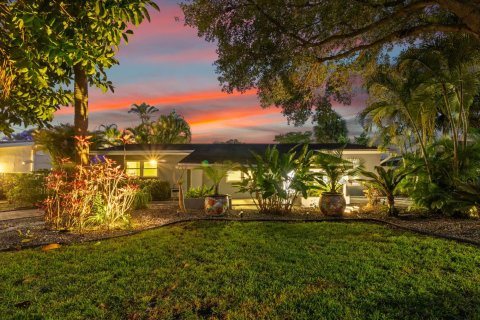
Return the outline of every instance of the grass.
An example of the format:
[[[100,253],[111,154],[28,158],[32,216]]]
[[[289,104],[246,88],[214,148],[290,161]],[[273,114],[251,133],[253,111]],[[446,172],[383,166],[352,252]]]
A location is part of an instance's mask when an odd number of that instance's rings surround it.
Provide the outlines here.
[[[207,318],[256,319],[273,318],[294,319],[480,319],[480,249],[454,242],[394,231],[381,226],[357,223],[326,223],[190,222],[142,233],[138,235],[101,242],[68,246],[54,251],[43,252],[38,249],[0,254],[0,319],[184,319]]]

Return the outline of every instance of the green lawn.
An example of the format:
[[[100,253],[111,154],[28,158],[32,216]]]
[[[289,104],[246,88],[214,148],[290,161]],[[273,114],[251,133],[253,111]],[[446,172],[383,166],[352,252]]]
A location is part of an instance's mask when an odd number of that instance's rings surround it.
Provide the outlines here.
[[[382,226],[356,223],[191,222],[163,228],[128,237],[93,243],[64,247],[58,250],[43,252],[38,249],[0,254],[0,318],[33,319],[180,319],[205,318],[260,319],[264,318],[297,319],[480,319],[480,249],[458,243],[394,231]]]

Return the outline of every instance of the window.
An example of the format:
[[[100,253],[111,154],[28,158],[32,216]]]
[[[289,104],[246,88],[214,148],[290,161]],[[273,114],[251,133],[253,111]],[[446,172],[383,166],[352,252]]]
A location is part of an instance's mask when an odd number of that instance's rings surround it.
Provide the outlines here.
[[[132,176],[140,176],[140,162],[138,161],[127,161],[126,164],[126,174]]]
[[[232,170],[227,172],[226,182],[229,183],[242,181],[243,176],[241,171],[239,170]]]
[[[144,162],[143,175],[143,177],[157,177],[158,174],[157,169],[157,162],[155,161],[147,161],[149,162]]]

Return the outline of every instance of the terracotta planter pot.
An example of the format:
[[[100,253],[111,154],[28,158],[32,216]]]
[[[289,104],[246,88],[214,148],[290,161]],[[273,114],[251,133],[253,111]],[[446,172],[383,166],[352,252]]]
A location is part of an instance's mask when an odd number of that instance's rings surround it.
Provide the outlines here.
[[[320,198],[319,205],[321,212],[326,215],[333,216],[342,216],[345,210],[346,206],[346,202],[343,194],[339,193],[335,193],[323,192]]]
[[[228,211],[229,205],[229,196],[227,195],[213,195],[215,196],[211,196],[205,197],[204,203],[205,213],[211,215],[220,215],[224,214]]]

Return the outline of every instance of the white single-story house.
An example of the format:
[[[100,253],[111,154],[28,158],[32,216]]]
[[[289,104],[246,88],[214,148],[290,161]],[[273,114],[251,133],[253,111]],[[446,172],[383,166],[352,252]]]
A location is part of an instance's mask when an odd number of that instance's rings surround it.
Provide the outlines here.
[[[127,173],[134,176],[157,179],[168,181],[173,189],[175,189],[177,180],[181,177],[184,182],[184,189],[212,184],[201,169],[205,163],[210,164],[221,163],[228,161],[240,164],[254,163],[252,152],[262,155],[270,144],[164,144],[160,145],[131,144],[124,146],[119,146],[91,151],[92,156],[105,156],[112,159],[125,168]],[[32,141],[16,141],[14,142],[0,142],[0,173],[23,173],[52,168],[50,156],[46,153],[37,149]],[[363,163],[367,170],[373,170],[375,166],[381,165],[385,153],[373,147],[367,147],[355,144],[347,144],[344,148],[343,154],[345,159]],[[237,192],[237,188],[232,185],[243,178],[240,170],[232,170],[220,184],[219,189],[221,193],[230,194],[235,199],[248,199],[250,195]],[[349,203],[349,196],[363,196],[361,184],[350,180],[344,187],[344,193]],[[344,147],[339,144],[309,144],[309,149],[323,151],[334,150]],[[277,144],[277,149],[281,152],[286,152],[296,145],[290,144]]]
[[[173,188],[178,178],[182,177],[187,190],[191,187],[198,187],[204,184],[212,185],[201,169],[205,163],[210,164],[221,163],[228,161],[240,164],[254,163],[252,152],[262,155],[270,144],[169,144],[159,145],[131,144],[124,147],[118,146],[91,152],[92,155],[105,156],[114,160],[125,168],[128,174],[146,178],[155,178],[168,181]],[[344,148],[343,155],[345,159],[364,164],[367,170],[372,170],[380,164],[383,152],[376,148],[353,144],[347,144]],[[232,170],[221,183],[219,189],[221,193],[230,194],[233,198],[242,199],[250,198],[248,194],[238,193],[236,188],[232,184],[241,180],[243,175],[240,171]],[[362,189],[358,183],[350,182],[344,188],[345,195],[363,196]],[[309,144],[309,149],[323,151],[334,150],[344,147],[340,144]],[[290,144],[277,144],[277,149],[281,152],[286,152],[296,145]]]
[[[49,154],[48,154],[36,149],[32,141],[16,141],[12,142],[0,142],[0,173],[26,173],[39,170],[47,169],[51,169],[51,160]]]

